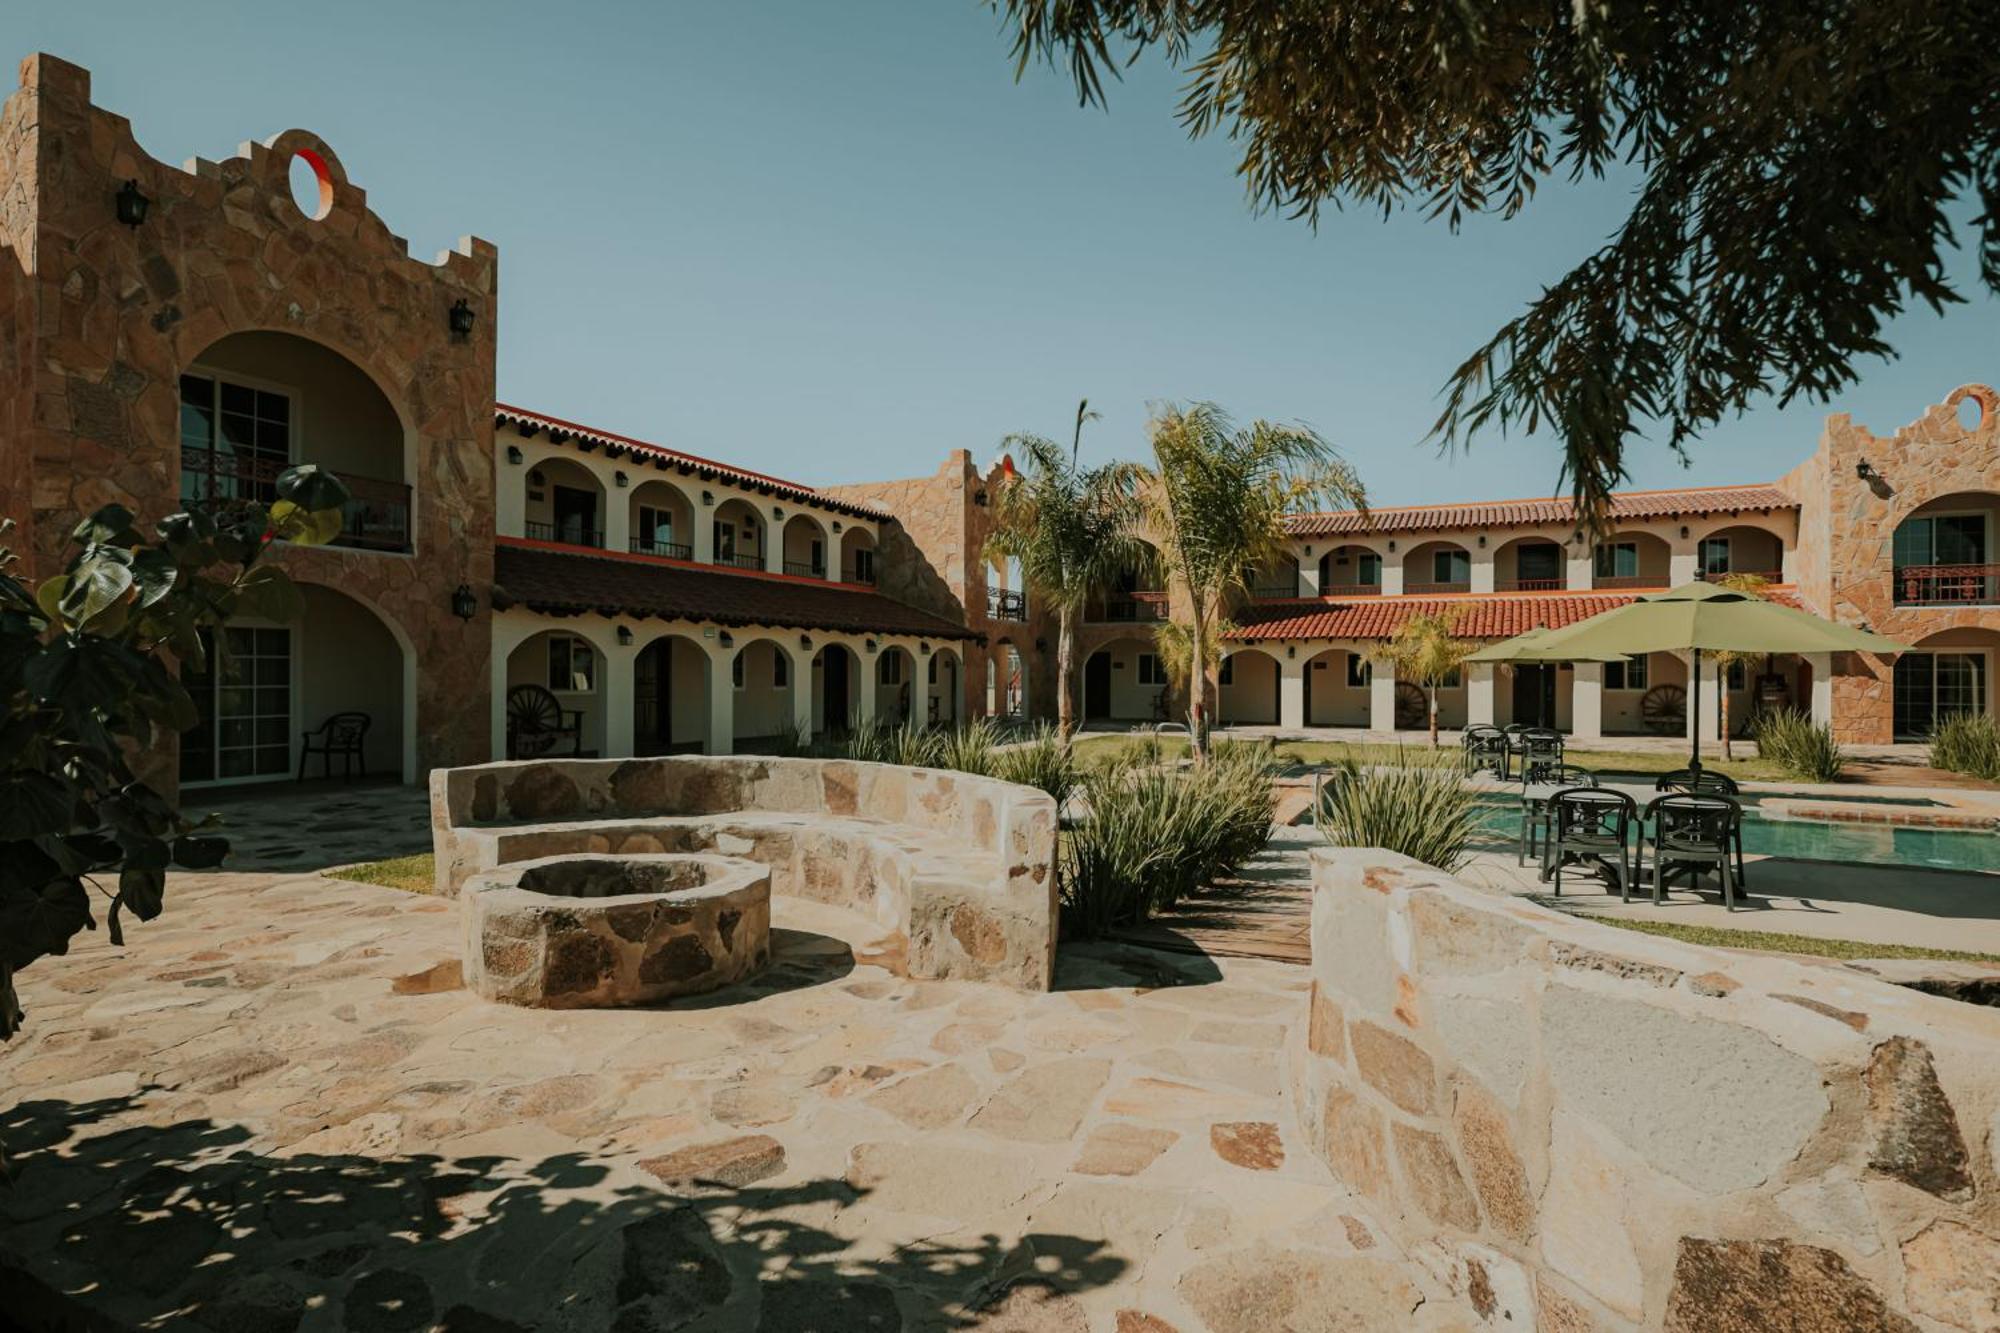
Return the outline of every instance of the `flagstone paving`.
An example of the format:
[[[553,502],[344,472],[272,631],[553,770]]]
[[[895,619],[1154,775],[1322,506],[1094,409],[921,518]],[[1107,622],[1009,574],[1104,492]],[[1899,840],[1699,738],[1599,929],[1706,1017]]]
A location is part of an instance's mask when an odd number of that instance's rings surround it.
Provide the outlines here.
[[[309,875],[223,874],[175,878],[165,913],[115,950],[99,935],[21,975],[28,1028],[0,1054],[0,1128],[17,1180],[0,1195],[0,1301],[36,1314],[8,1264],[124,1326],[236,1329],[935,1329],[1272,1333],[1281,1330],[1460,1329],[1478,1322],[1421,1257],[1405,1256],[1304,1146],[1282,1075],[1283,1046],[1304,1005],[1305,973],[1284,963],[1172,955],[1123,945],[1064,948],[1056,993],[1035,995],[970,983],[913,983],[855,959],[856,922],[821,907],[778,900],[772,969],[752,983],[662,1009],[553,1012],[486,1004],[457,985],[457,904]]]

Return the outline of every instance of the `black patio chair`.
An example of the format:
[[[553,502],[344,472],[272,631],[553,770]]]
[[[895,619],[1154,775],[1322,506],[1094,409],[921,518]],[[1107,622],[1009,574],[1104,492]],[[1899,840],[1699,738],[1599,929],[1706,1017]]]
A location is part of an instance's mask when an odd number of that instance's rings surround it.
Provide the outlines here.
[[[1520,771],[1523,782],[1546,782],[1551,780],[1544,775],[1561,767],[1564,763],[1565,741],[1560,732],[1545,728],[1526,728],[1518,736],[1518,751],[1521,757]]]
[[[1699,874],[1711,867],[1717,874],[1725,907],[1734,912],[1736,903],[1735,889],[1742,883],[1739,856],[1741,807],[1733,797],[1714,793],[1670,793],[1655,798],[1646,809],[1646,822],[1652,826],[1653,859],[1652,876],[1654,903],[1662,902],[1668,878],[1676,867],[1692,875],[1690,887],[1699,892]]]
[[[1547,869],[1552,795],[1534,795],[1530,793],[1530,784],[1524,781],[1520,800],[1521,810],[1521,829],[1517,849],[1517,866],[1524,865],[1529,854],[1539,855],[1545,873]],[[1545,770],[1538,785],[1555,787],[1559,790],[1573,788],[1594,788],[1600,785],[1598,778],[1585,767],[1562,764]]]
[[[1468,774],[1490,772],[1504,780],[1510,774],[1509,749],[1506,736],[1497,726],[1477,724],[1466,727],[1461,739],[1465,769]]]
[[[1614,879],[1622,901],[1628,902],[1636,868],[1632,847],[1638,812],[1635,800],[1623,791],[1593,787],[1573,787],[1557,792],[1550,800],[1553,824],[1548,852],[1552,861],[1554,894],[1561,894],[1563,868],[1573,860],[1597,863]]]
[[[1705,769],[1697,770],[1684,768],[1666,773],[1656,781],[1655,790],[1659,792],[1716,794],[1736,798],[1740,796],[1740,787],[1734,779],[1725,774]],[[1742,843],[1742,822],[1739,818],[1734,830],[1734,853],[1737,880],[1740,886],[1744,878],[1744,855]]]
[[[344,781],[366,776],[365,757],[365,738],[372,719],[368,713],[356,711],[344,711],[332,714],[317,727],[303,732],[296,780],[304,780],[308,757],[316,754],[322,758],[322,778],[330,778],[333,758],[341,758]]]

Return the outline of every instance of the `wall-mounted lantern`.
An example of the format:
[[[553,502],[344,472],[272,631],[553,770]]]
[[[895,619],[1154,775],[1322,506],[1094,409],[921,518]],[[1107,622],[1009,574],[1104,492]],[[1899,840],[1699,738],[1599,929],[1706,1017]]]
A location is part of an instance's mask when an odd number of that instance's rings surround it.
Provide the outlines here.
[[[809,634],[801,633],[799,642],[802,650],[811,651],[813,647],[813,640]]]
[[[1397,543],[1393,538],[1387,541],[1387,549],[1390,553],[1394,553],[1397,548]]]
[[[920,655],[927,656],[931,654],[932,650],[931,645],[927,642],[920,642],[919,649]]]
[[[1690,529],[1688,525],[1682,524],[1679,529],[1679,537],[1684,540],[1688,538],[1690,534]]]
[[[455,341],[464,342],[470,338],[476,319],[476,315],[466,298],[460,298],[452,306],[448,315],[448,324],[451,335]]]
[[[713,506],[715,502],[713,492],[704,489],[701,493],[701,501],[704,506]]]
[[[865,651],[870,654],[875,654],[878,650],[878,643],[876,639],[872,638],[865,639]]]
[[[1310,559],[1313,553],[1313,547],[1309,544],[1303,547],[1303,554]]]
[[[622,646],[629,646],[633,643],[634,637],[632,629],[628,626],[620,624],[616,629],[617,642]]]
[[[1865,482],[1875,480],[1879,477],[1879,473],[1866,459],[1856,461],[1855,470],[1857,478]]]
[[[835,535],[839,534],[842,530],[842,523],[838,520],[832,521],[832,530]]]
[[[1297,651],[1296,645],[1290,645],[1288,644],[1286,648],[1286,655],[1288,660],[1295,660]]]
[[[152,200],[140,190],[136,179],[128,179],[118,191],[115,197],[116,214],[118,221],[129,227],[136,229],[145,223]]]
[[[506,457],[509,464],[514,465],[521,465],[524,461],[524,455],[519,446],[510,444],[506,451]]]
[[[988,492],[984,489],[980,489],[974,492],[973,500],[976,506],[985,507],[988,505]]]
[[[733,635],[727,630],[720,631],[719,640],[722,647],[727,648],[732,648],[734,644]]]
[[[462,582],[453,592],[450,603],[452,613],[461,620],[470,621],[477,613],[477,602],[475,594],[468,584]]]
[[[1480,534],[1477,539],[1477,545],[1479,549],[1485,549],[1488,543],[1486,534]]]
[[[614,483],[617,488],[625,488],[629,486],[629,477],[623,470],[614,470]]]
[[[782,507],[773,505],[772,511],[773,521],[782,521],[784,518],[784,512]]]

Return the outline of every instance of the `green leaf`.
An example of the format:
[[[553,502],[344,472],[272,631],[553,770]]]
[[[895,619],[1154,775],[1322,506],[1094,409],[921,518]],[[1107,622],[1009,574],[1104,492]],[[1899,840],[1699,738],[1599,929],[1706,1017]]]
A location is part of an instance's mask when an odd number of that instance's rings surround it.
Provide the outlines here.
[[[308,463],[298,465],[286,470],[277,479],[275,490],[278,502],[311,513],[340,510],[351,497],[347,487],[335,476],[318,465]]]
[[[35,599],[38,606],[51,623],[64,626],[67,622],[61,607],[69,581],[67,575],[56,575],[42,582],[36,589]]]
[[[132,528],[134,516],[131,510],[116,503],[103,506],[79,523],[72,533],[73,541],[86,546],[108,543],[120,545],[137,545],[140,539]]]
[[[74,625],[86,625],[127,595],[134,585],[131,553],[115,547],[94,547],[72,565],[60,602],[60,609],[65,619]]]
[[[221,865],[229,851],[229,840],[219,836],[189,834],[176,839],[173,845],[173,863],[185,869],[198,870],[213,869]]]
[[[303,602],[294,584],[281,569],[268,565],[250,569],[235,586],[233,615],[291,623],[303,613]]]
[[[71,937],[93,925],[88,893],[80,879],[66,875],[35,885],[0,885],[0,959],[15,968],[24,967],[40,956],[66,954]]]
[[[0,782],[0,840],[27,839],[68,832],[74,825],[75,795],[68,783],[51,773],[27,771],[7,774]]]
[[[274,537],[299,545],[324,545],[339,535],[344,523],[342,509],[308,510],[282,499],[272,505],[269,512]]]

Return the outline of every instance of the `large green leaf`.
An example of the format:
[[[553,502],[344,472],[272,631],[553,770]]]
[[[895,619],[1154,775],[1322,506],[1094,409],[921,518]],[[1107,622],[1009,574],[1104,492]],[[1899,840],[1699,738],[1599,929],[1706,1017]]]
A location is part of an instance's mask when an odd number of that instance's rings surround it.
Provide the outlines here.
[[[309,513],[341,510],[351,497],[347,487],[333,474],[313,463],[295,465],[280,475],[275,487],[278,503],[287,503]]]
[[[229,840],[221,836],[188,834],[176,839],[173,845],[173,863],[183,868],[194,870],[213,869],[221,865],[229,851]]]
[[[60,601],[61,614],[73,625],[86,625],[124,598],[135,584],[131,553],[116,547],[105,546],[91,548],[72,565]]]
[[[283,571],[273,566],[260,566],[246,572],[236,585],[233,613],[237,616],[287,622],[298,619],[303,611],[303,603],[295,585]]]
[[[136,545],[140,540],[133,528],[134,515],[127,507],[115,503],[103,506],[79,523],[72,533],[73,540],[86,547],[99,544]]]
[[[0,885],[0,956],[12,967],[25,967],[39,956],[66,954],[70,938],[93,925],[88,892],[81,880],[75,877],[59,877],[34,885]]]
[[[342,509],[309,510],[280,499],[269,510],[273,536],[298,545],[324,545],[339,535],[345,521]]]
[[[27,771],[10,773],[0,777],[0,840],[25,839],[68,832],[74,823],[75,794],[68,783],[52,773]]]

